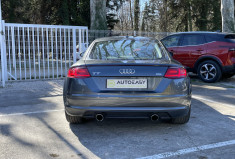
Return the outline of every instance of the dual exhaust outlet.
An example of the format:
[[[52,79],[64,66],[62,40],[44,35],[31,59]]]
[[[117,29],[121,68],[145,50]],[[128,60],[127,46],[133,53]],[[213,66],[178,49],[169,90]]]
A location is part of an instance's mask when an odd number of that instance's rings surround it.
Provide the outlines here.
[[[98,122],[102,122],[104,119],[104,118],[103,114],[96,114],[96,116],[95,117]],[[159,120],[159,116],[156,114],[154,114],[150,116],[151,121],[158,121]]]
[[[104,116],[101,114],[96,114],[96,119],[98,122],[102,122],[104,120]]]
[[[151,120],[152,121],[158,121],[159,120],[159,116],[157,114],[153,114],[153,116],[152,114],[150,118]]]

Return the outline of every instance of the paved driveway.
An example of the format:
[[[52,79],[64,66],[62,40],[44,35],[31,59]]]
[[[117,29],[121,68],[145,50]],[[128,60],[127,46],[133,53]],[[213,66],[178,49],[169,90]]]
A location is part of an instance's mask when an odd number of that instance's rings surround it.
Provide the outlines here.
[[[100,158],[115,159],[128,158],[196,158],[200,159],[215,158],[235,158],[235,77],[215,84],[208,84],[200,82],[196,77],[192,77],[193,89],[192,114],[189,123],[182,125],[173,125],[168,123],[152,122],[150,120],[136,119],[128,120],[110,119],[98,124],[95,120],[90,120],[82,125],[72,125],[68,124],[64,116],[62,96],[63,80],[45,81],[23,82],[16,82],[8,84],[6,88],[0,88],[0,158],[9,159],[30,158]]]

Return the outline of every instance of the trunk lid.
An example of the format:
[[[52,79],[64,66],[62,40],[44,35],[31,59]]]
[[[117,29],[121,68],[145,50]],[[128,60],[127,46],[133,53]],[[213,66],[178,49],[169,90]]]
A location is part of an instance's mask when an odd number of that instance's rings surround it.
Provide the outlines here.
[[[152,92],[157,92],[163,89],[158,86],[164,78],[163,78],[169,66],[177,66],[173,64],[169,64],[169,61],[158,61],[160,62],[152,61],[113,61],[99,61],[99,62],[91,60],[92,61],[86,61],[86,66],[91,76],[90,78],[84,79],[86,84],[92,92],[98,92],[102,93],[113,92]],[[162,82],[167,85],[168,82]]]
[[[86,61],[86,66],[88,69],[92,77],[160,77],[164,76],[165,73],[167,69],[170,65],[166,62],[161,62],[157,63],[153,61],[138,61],[99,61],[99,63],[98,63],[94,61]]]

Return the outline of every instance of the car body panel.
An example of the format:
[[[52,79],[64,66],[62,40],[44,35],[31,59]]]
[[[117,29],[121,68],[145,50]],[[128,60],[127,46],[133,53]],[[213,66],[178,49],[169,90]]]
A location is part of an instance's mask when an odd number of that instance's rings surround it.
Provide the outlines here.
[[[188,67],[193,68],[196,61],[199,57],[205,55],[207,52],[207,46],[205,45],[199,45],[195,46],[182,46],[174,49],[177,51],[173,52],[173,58],[178,61],[182,63],[184,66]]]
[[[173,52],[174,55],[173,58],[181,63],[186,67],[190,69],[196,71],[197,67],[201,60],[208,59],[206,60],[210,59],[215,61],[219,64],[222,69],[223,70],[227,70],[224,68],[232,67],[232,71],[231,69],[228,69],[235,73],[235,54],[233,53],[229,53],[229,49],[231,49],[235,48],[235,42],[234,40],[226,39],[225,36],[231,35],[228,33],[206,32],[183,32],[181,33],[177,33],[163,39],[160,41],[164,41],[164,39],[168,39],[172,36],[181,36],[181,37],[177,46],[167,47],[168,51]],[[195,34],[204,36],[206,40],[203,44],[198,45],[194,46],[181,46],[184,35],[189,35],[194,34]]]
[[[65,87],[67,87],[69,91],[65,93],[66,95],[65,106],[66,104],[66,111],[71,115],[77,115],[84,116],[88,111],[90,115],[93,109],[93,116],[97,113],[111,111],[116,111],[139,112],[166,112],[171,111],[175,117],[185,115],[189,111],[191,103],[191,87],[189,78],[185,79],[161,79],[155,80],[154,87],[157,89],[149,91],[143,90],[137,91],[136,89],[132,90],[128,89],[116,90],[111,89],[100,91],[100,87],[104,88],[104,86],[94,84],[91,88],[87,88],[86,85],[87,80],[92,80],[90,79],[67,79],[65,83]],[[182,114],[174,113],[174,110],[178,110],[179,109]]]
[[[181,78],[174,79],[166,78],[164,76],[169,68],[184,68],[178,61],[173,60],[167,52],[165,52],[165,58],[154,60],[88,60],[89,53],[96,42],[108,39],[103,37],[103,39],[99,39],[92,43],[86,52],[83,58],[73,65],[72,67],[78,67],[87,68],[87,69],[91,76],[88,78],[74,78],[66,77],[65,79],[63,95],[64,99],[65,110],[70,116],[89,117],[95,117],[96,114],[101,113],[108,117],[118,117],[122,116],[131,117],[149,117],[150,114],[157,113],[167,114],[170,118],[188,115],[191,108],[191,86],[190,79],[188,76]],[[107,88],[107,80],[111,80],[113,79],[128,80],[145,79],[147,82],[147,88]],[[134,70],[134,72],[124,73],[123,75],[123,70]],[[110,39],[122,39],[126,37],[116,38]]]

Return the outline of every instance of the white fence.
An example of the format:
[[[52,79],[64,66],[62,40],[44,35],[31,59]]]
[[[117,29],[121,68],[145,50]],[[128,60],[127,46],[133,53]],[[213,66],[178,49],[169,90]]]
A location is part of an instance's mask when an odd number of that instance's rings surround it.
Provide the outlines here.
[[[5,81],[20,80],[45,79],[49,79],[60,78],[65,76],[69,67],[76,61],[76,54],[79,49],[79,53],[84,52],[84,44],[87,49],[88,45],[88,28],[79,26],[67,26],[45,25],[21,24],[4,23],[2,20],[3,34],[3,51],[1,51],[1,78],[3,84]]]

